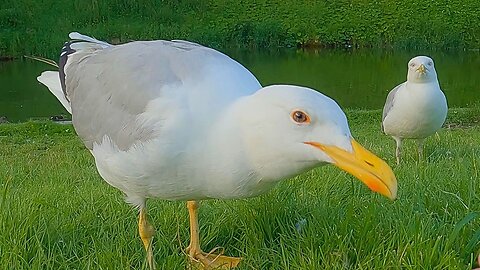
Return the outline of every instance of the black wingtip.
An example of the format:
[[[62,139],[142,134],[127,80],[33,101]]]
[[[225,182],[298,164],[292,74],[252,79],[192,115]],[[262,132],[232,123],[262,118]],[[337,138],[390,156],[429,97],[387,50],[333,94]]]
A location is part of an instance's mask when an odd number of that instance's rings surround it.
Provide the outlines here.
[[[76,43],[74,42],[76,41],[73,40],[66,42],[65,41],[64,45],[61,50],[60,55],[58,67],[59,67],[59,73],[60,81],[62,89],[63,92],[68,101],[66,90],[65,75],[65,66],[67,62],[68,58],[68,56],[76,51],[71,48],[71,44]]]

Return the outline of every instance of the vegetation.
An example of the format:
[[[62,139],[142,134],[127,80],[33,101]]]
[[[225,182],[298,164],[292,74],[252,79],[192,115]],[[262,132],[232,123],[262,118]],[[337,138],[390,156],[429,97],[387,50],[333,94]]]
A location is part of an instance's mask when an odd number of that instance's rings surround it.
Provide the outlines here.
[[[241,269],[471,269],[480,248],[480,145],[479,107],[468,109],[451,109],[446,128],[427,140],[424,162],[416,162],[415,144],[407,142],[402,165],[393,167],[399,182],[399,199],[393,202],[370,192],[362,184],[332,166],[319,168],[282,183],[272,191],[260,197],[244,200],[203,202],[200,211],[201,234],[205,251],[220,245],[224,247],[228,255],[245,257]],[[92,157],[75,136],[72,126],[54,124],[47,121],[0,125],[0,265],[6,269],[137,269],[146,268],[143,248],[137,232],[136,211],[123,202],[121,193],[104,182],[96,172]],[[187,211],[183,202],[169,202],[158,200],[149,200],[150,216],[158,231],[153,245],[159,269],[185,269],[187,259],[183,253],[189,238]],[[347,110],[352,131],[357,140],[387,160],[390,164],[394,164],[394,141],[379,132],[380,111],[365,111]]]
[[[478,49],[480,45],[480,6],[477,0],[434,1],[430,0],[420,2],[412,0],[398,1],[391,0],[369,1],[313,1],[309,0],[289,1],[267,1],[181,0],[140,0],[136,1],[120,0],[96,1],[71,0],[55,1],[3,0],[0,9],[0,56],[17,56],[25,54],[57,57],[59,47],[67,38],[67,34],[72,31],[80,31],[114,43],[143,39],[186,39],[196,41],[214,47],[281,47],[310,46],[333,47],[384,47],[473,48]]]

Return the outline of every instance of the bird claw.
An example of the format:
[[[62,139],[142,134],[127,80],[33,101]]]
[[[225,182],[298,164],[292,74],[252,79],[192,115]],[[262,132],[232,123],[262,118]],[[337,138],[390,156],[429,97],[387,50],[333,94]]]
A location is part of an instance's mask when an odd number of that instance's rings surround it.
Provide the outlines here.
[[[192,269],[231,269],[237,267],[242,259],[241,257],[231,257],[223,255],[223,248],[219,247],[214,248],[210,252],[206,253],[202,251],[192,252],[188,246],[187,251],[191,264],[194,268]],[[220,249],[222,249],[220,253],[214,253]]]

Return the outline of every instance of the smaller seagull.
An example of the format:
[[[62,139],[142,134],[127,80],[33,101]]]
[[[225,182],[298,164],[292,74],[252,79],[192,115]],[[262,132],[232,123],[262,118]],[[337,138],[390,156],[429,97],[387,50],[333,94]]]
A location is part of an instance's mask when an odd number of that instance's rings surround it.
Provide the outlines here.
[[[433,60],[426,56],[418,56],[411,59],[408,64],[407,81],[397,86],[389,93],[383,110],[382,125],[382,129],[384,133],[393,137],[396,142],[396,156],[397,164],[400,163],[401,148],[403,139],[416,139],[418,148],[419,161],[423,155],[423,145],[425,138],[435,133],[442,126],[445,121],[447,113],[447,102],[444,94],[441,90],[438,82]]]

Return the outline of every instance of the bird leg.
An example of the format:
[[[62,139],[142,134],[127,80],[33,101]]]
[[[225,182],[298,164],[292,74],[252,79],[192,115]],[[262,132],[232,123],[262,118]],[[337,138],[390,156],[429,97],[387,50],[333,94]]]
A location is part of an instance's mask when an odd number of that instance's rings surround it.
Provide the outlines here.
[[[417,144],[418,160],[419,162],[423,160],[423,151],[424,139],[417,139],[416,142],[417,140]]]
[[[400,164],[401,152],[402,143],[402,139],[398,137],[393,137],[396,142],[396,161],[398,166]]]
[[[190,243],[187,249],[191,263],[196,266],[202,269],[230,269],[235,267],[238,265],[242,258],[232,257],[225,256],[220,254],[213,254],[214,251],[218,250],[218,248],[213,249],[211,252],[207,253],[203,252],[200,247],[199,231],[198,220],[198,213],[199,203],[196,201],[187,201],[187,207],[189,212],[190,224]]]
[[[147,217],[146,211],[144,207],[143,206],[140,210],[139,216],[139,220],[138,224],[139,232],[141,239],[144,245],[145,249],[147,253],[147,259],[149,267],[150,270],[154,270],[156,269],[156,265],[154,259],[152,247],[153,239],[154,233],[155,235],[155,230],[153,226],[148,222]]]

